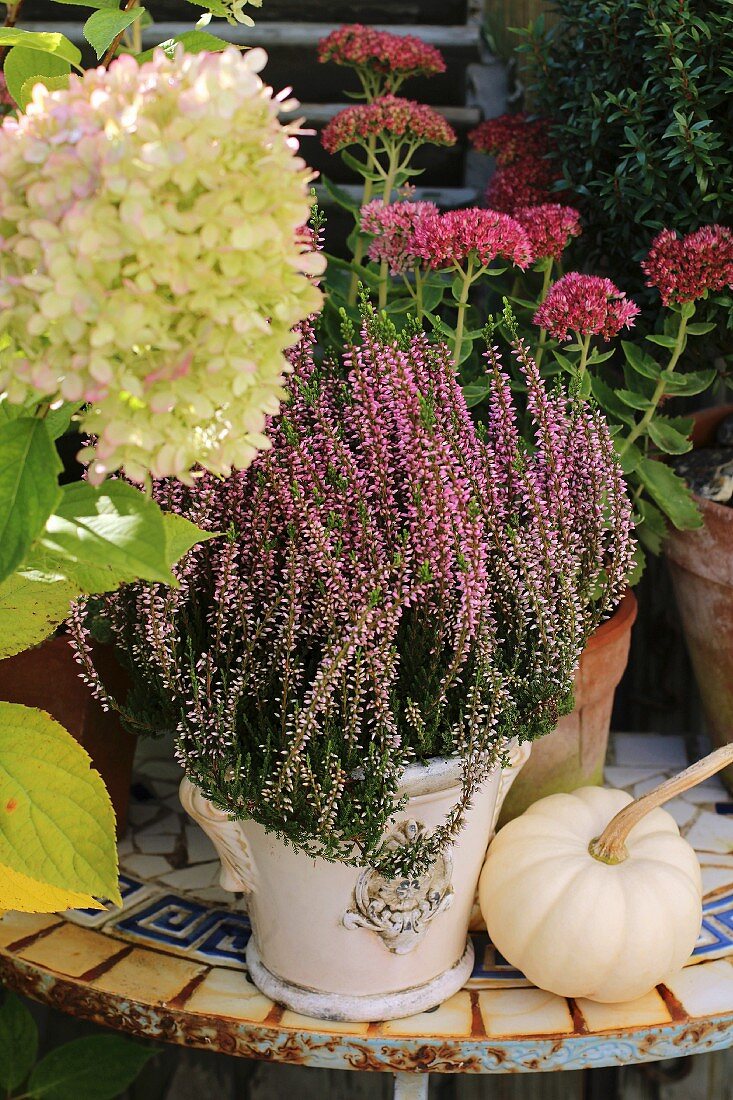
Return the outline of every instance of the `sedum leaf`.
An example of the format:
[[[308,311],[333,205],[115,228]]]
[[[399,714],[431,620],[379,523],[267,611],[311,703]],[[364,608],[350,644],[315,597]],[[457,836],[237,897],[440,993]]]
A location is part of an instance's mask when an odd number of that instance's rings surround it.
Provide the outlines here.
[[[86,751],[61,725],[44,712],[14,703],[0,702],[0,863],[35,881],[76,893],[109,898],[119,905],[114,813],[108,794]],[[3,882],[0,878],[0,907],[9,908],[2,894]]]
[[[692,495],[684,480],[671,469],[660,461],[642,457],[637,466],[635,472],[653,500],[676,528],[682,530],[693,529],[702,526],[702,518]]]

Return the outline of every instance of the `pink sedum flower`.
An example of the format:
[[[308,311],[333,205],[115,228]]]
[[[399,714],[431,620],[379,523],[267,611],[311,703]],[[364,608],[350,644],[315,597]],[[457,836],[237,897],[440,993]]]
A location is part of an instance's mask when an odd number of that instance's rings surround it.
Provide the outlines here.
[[[574,333],[584,336],[599,335],[605,340],[613,338],[624,328],[631,328],[640,308],[620,291],[610,279],[574,272],[570,272],[552,285],[544,301],[534,316],[535,323],[548,331],[553,338],[564,341]]]
[[[545,119],[528,120],[525,113],[501,115],[484,121],[468,135],[471,144],[477,151],[486,153],[494,157],[501,168],[528,157],[542,157],[549,151],[548,124]]]
[[[368,256],[374,261],[387,263],[392,275],[401,275],[421,260],[416,248],[415,227],[423,218],[439,214],[437,206],[430,202],[399,202],[385,205],[381,199],[376,199],[361,209],[361,230],[374,237],[369,247]]]
[[[387,94],[371,103],[348,107],[338,113],[324,129],[321,136],[322,143],[327,152],[334,153],[354,144],[365,144],[370,136],[383,134],[418,145],[424,143],[446,146],[456,144],[456,134],[443,117],[434,109],[414,101]]]
[[[708,291],[718,291],[733,285],[733,232],[720,224],[703,227],[681,238],[671,229],[663,229],[652,243],[648,256],[641,264],[643,272],[648,276],[647,285],[659,289],[664,306],[674,302],[691,302],[705,296]]]
[[[335,30],[318,43],[318,60],[356,68],[365,68],[388,77],[397,77],[400,81],[412,77],[420,76],[427,77],[445,72],[447,66],[439,50],[413,35],[397,35],[358,24],[350,24]]]
[[[493,210],[471,208],[423,217],[415,225],[415,250],[429,268],[444,268],[461,266],[471,259],[484,267],[497,258],[508,260],[523,269],[533,262],[533,254],[527,233],[513,218]]]
[[[486,203],[490,208],[514,215],[515,211],[524,207],[552,203],[558,196],[553,190],[556,173],[549,161],[535,156],[525,156],[504,167],[498,167],[490,179],[484,196]]]
[[[571,207],[553,203],[547,203],[534,206],[521,207],[514,211],[513,217],[524,229],[527,234],[536,260],[547,258],[558,260],[572,238],[581,235],[580,216],[578,211]]]
[[[6,343],[0,355],[0,388],[11,402],[60,398],[91,403],[82,414],[82,427],[96,440],[83,455],[94,483],[121,467],[132,480],[143,481],[148,475],[187,478],[197,465],[220,476],[247,465],[266,443],[266,419],[277,412],[289,364],[285,352],[297,338],[292,327],[319,308],[320,292],[308,274],[319,274],[324,264],[299,229],[310,215],[309,171],[297,154],[296,129],[278,121],[282,105],[258,76],[267,59],[262,51],[185,54],[181,46],[171,59],[161,49],[143,66],[128,57],[71,79],[68,89],[51,92],[37,84],[26,115],[5,120],[0,131],[0,224],[0,330]]]

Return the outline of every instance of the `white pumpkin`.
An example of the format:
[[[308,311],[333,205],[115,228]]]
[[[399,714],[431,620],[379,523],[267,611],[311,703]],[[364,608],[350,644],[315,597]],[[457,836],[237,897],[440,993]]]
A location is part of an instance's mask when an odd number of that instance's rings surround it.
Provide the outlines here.
[[[569,794],[557,794],[542,799],[501,830],[490,847],[479,885],[480,904],[490,938],[502,955],[535,985],[560,995],[609,1002],[630,1000],[644,994],[689,960],[701,926],[701,875],[696,855],[669,814],[656,808],[633,827],[626,841],[628,857],[617,863],[604,862],[588,850],[617,812],[633,801],[626,792],[586,787]]]

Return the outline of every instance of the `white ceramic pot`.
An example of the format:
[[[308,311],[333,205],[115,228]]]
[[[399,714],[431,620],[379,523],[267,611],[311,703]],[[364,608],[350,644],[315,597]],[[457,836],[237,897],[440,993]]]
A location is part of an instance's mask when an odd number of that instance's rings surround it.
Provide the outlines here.
[[[422,877],[386,879],[370,868],[357,868],[313,858],[288,846],[251,820],[234,822],[185,778],[181,786],[182,805],[210,836],[222,861],[221,885],[226,889],[246,892],[253,933],[247,948],[247,962],[252,981],[268,997],[300,1013],[333,1020],[382,1020],[409,1015],[436,1006],[463,986],[473,967],[473,947],[466,935],[478,879],[503,799],[529,753],[529,746],[511,745],[511,767],[493,770],[475,799],[457,843]],[[389,830],[390,843],[403,844],[442,823],[459,795],[462,768],[459,759],[438,759],[406,769],[402,791],[409,799]]]

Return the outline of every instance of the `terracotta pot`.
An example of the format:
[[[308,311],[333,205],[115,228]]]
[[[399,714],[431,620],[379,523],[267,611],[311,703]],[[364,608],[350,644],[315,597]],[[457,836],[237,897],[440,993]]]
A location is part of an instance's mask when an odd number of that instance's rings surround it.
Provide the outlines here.
[[[707,725],[716,746],[733,741],[733,507],[721,504],[696,496],[696,501],[703,515],[703,527],[688,531],[672,531],[664,544],[687,646],[699,689]],[[699,447],[712,444],[718,423],[733,412],[733,404],[705,410],[695,415],[694,444]],[[733,766],[721,773],[727,785],[733,792]]]
[[[0,700],[44,709],[55,719],[85,748],[108,789],[116,816],[118,837],[125,832],[135,738],[122,728],[115,714],[105,713],[81,678],[67,637],[52,637],[34,648],[0,661]],[[95,664],[103,669],[105,680],[116,693],[124,686],[124,674],[106,647],[100,646],[95,652]]]
[[[505,801],[500,820],[500,825],[518,816],[534,802],[552,793],[571,791],[581,786],[602,784],[615,690],[627,666],[632,627],[637,615],[638,605],[633,592],[629,589],[612,617],[601,625],[591,637],[581,657],[575,684],[575,708],[570,714],[562,718],[554,731],[534,742],[531,757]]]
[[[434,1007],[459,990],[471,974],[474,951],[467,932],[478,879],[502,799],[530,750],[513,742],[510,768],[494,768],[468,812],[466,823],[457,840],[424,875],[386,879],[373,869],[313,858],[289,846],[251,820],[235,820],[207,800],[187,779],[180,785],[183,807],[207,831],[222,859],[221,885],[226,889],[245,892],[253,933],[246,950],[251,981],[267,996],[297,1012],[331,1020],[383,1020],[407,1016]],[[389,827],[387,843],[393,846],[408,844],[415,835],[442,824],[459,795],[463,767],[456,757],[407,767],[401,789],[408,802]]]

